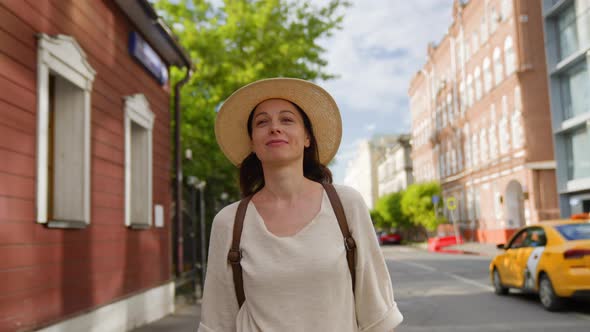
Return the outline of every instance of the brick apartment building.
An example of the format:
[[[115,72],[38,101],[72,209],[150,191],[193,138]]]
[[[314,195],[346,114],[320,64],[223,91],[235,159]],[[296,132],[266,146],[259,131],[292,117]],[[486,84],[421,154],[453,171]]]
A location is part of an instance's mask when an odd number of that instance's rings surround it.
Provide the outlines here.
[[[171,179],[170,96],[172,87],[168,78],[169,66],[190,67],[190,60],[160,20],[147,0],[11,0],[0,2],[0,331],[125,331],[162,317],[174,310],[174,285],[172,271]]]
[[[429,44],[426,63],[412,79],[409,89],[412,118],[413,151],[412,156],[416,181],[440,180],[444,197],[455,196],[459,203],[457,215],[466,238],[486,242],[504,243],[518,227],[559,216],[549,104],[541,6],[539,0],[501,0],[463,1],[455,0],[453,6],[453,21],[446,34],[437,45]]]

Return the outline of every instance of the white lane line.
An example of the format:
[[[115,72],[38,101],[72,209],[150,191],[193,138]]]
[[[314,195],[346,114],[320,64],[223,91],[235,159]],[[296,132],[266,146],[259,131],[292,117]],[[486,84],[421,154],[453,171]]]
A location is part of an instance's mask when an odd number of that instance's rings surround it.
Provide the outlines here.
[[[574,316],[581,319],[590,321],[590,315],[586,314],[578,313],[572,313],[572,316]]]
[[[469,279],[450,273],[443,272],[443,274],[448,276],[459,281],[461,281],[472,285],[478,287],[485,289],[489,291],[493,291],[494,289],[492,286]]]
[[[435,272],[437,271],[436,269],[426,265],[415,263],[403,261],[396,260],[395,263],[400,263],[408,265],[415,267],[431,272]]]
[[[394,262],[408,265],[425,270],[431,272],[435,272],[449,277],[456,280],[490,291],[494,290],[492,286],[486,284],[462,277],[458,275],[451,273],[446,272],[442,272],[430,266],[422,264],[404,261],[397,260]]]

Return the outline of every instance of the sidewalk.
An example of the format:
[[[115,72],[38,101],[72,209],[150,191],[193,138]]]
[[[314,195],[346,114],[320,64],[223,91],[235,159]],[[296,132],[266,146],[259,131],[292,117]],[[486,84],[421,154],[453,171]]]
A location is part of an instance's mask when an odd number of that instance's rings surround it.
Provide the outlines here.
[[[199,299],[197,302],[192,304],[188,303],[177,303],[176,305],[175,312],[159,320],[133,330],[131,332],[161,332],[165,331],[184,332],[196,332],[200,321],[201,304]]]

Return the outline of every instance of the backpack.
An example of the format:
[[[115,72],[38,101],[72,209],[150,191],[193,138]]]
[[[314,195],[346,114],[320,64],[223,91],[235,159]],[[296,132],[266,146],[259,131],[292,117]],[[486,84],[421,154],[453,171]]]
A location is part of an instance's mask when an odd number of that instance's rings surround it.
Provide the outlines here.
[[[248,204],[253,196],[248,196],[241,200],[236,213],[233,231],[232,244],[228,254],[228,261],[232,268],[234,284],[239,307],[241,307],[245,300],[245,296],[243,286],[242,270],[240,262],[242,257],[240,246],[241,235],[243,228],[243,224]],[[356,243],[350,232],[342,204],[333,184],[323,183],[322,184],[329,198],[338,222],[341,231],[343,236],[349,270],[351,275],[353,295],[355,288],[355,269]]]

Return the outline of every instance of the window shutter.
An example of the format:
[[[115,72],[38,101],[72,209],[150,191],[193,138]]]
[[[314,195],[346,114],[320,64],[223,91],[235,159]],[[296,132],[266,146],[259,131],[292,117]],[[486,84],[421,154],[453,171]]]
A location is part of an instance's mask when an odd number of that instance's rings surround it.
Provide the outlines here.
[[[85,100],[84,91],[61,77],[56,76],[55,85],[55,101],[54,160],[53,177],[54,189],[52,194],[54,203],[53,210],[53,218],[57,221],[64,221],[85,222],[85,186],[89,184],[85,180],[85,139],[84,106]]]

